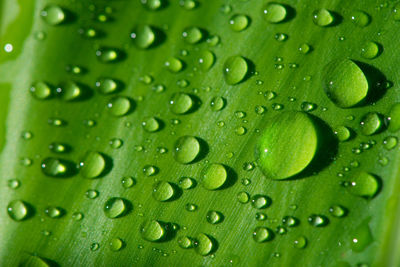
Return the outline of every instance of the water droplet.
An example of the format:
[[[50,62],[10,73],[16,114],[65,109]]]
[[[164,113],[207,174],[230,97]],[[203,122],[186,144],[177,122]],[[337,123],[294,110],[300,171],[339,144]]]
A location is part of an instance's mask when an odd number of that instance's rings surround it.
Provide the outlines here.
[[[219,44],[220,42],[220,37],[216,35],[208,37],[206,41],[209,46],[215,46]]]
[[[68,82],[64,82],[58,89],[57,87],[57,93],[63,100],[67,101],[71,101],[78,100],[82,95],[83,94],[82,87],[78,84],[72,81],[66,81]]]
[[[27,203],[21,200],[14,200],[10,202],[7,207],[7,211],[10,218],[16,221],[21,221],[27,219],[31,214],[30,213],[30,209]]]
[[[200,54],[198,62],[199,62],[200,68],[204,71],[208,71],[213,65],[215,61],[215,55],[209,50],[203,50]]]
[[[171,111],[175,114],[184,114],[189,112],[194,106],[194,102],[191,96],[185,93],[176,93],[174,94],[173,94],[169,102]]]
[[[18,179],[9,179],[7,182],[7,186],[11,189],[16,189],[20,187],[21,183]]]
[[[203,37],[203,35],[202,30],[197,27],[188,27],[183,31],[182,35],[185,41],[190,44],[195,44],[201,41]]]
[[[49,157],[43,160],[41,166],[42,171],[45,175],[53,177],[65,177],[73,172],[72,166],[66,161],[61,159]]]
[[[276,33],[274,37],[278,42],[282,42],[287,40],[288,39],[288,35],[284,33],[277,33],[277,35]]]
[[[156,35],[152,27],[148,25],[138,25],[133,31],[130,36],[133,40],[135,44],[138,48],[145,49],[151,47],[154,43],[156,39]]]
[[[302,249],[306,247],[307,245],[307,240],[304,236],[300,236],[296,238],[293,242],[294,247],[300,249]]]
[[[257,195],[259,194],[255,195],[251,198],[251,203],[254,208],[259,209],[264,209],[268,207],[271,203],[271,201],[269,197],[262,195]]]
[[[222,222],[223,221],[223,217],[222,213],[219,212],[214,210],[211,210],[207,212],[206,217],[207,222],[211,224],[217,224]]]
[[[119,238],[112,238],[109,243],[110,250],[114,251],[117,252],[115,251],[120,251],[123,247],[124,246],[124,242]]]
[[[351,13],[351,19],[353,23],[357,26],[361,27],[365,27],[369,24],[371,20],[370,16],[366,13],[360,10],[356,10]]]
[[[175,57],[171,57],[163,64],[166,66],[168,70],[174,73],[180,72],[183,68],[183,61]]]
[[[53,218],[53,219],[62,217],[64,214],[64,210],[58,207],[47,207],[44,212],[45,212],[45,214],[51,218]]]
[[[255,219],[258,221],[263,221],[267,219],[267,215],[263,213],[259,212],[258,211],[255,215]]]
[[[217,96],[218,97],[213,97],[210,102],[211,110],[215,111],[219,111],[223,109],[225,105],[225,101],[224,98]]]
[[[87,38],[96,38],[98,35],[98,31],[96,29],[92,28],[80,28],[78,32],[84,37]]]
[[[149,117],[142,121],[142,126],[146,131],[152,133],[150,132],[155,132],[159,130],[160,128],[160,123],[158,119],[154,117]]]
[[[260,243],[272,240],[273,236],[273,233],[269,228],[265,227],[256,227],[253,232],[253,239],[258,243]]]
[[[398,143],[398,141],[397,137],[393,136],[389,136],[384,139],[383,144],[385,149],[390,150],[396,147]]]
[[[301,107],[302,110],[306,112],[310,112],[316,109],[317,107],[317,105],[313,103],[307,102],[302,102]]]
[[[58,25],[65,21],[66,17],[66,15],[63,9],[57,5],[56,5],[50,4],[52,5],[47,5],[40,13],[41,16],[44,21],[48,24],[53,26]]]
[[[266,108],[264,106],[258,105],[255,107],[255,113],[259,115],[261,115],[265,113]]]
[[[325,226],[329,223],[329,219],[326,216],[322,215],[313,214],[308,217],[308,222],[313,226],[317,227],[321,227]]]
[[[361,118],[360,126],[361,128],[361,133],[364,135],[372,135],[378,132],[383,126],[382,116],[379,114],[375,112],[370,112],[366,114]]]
[[[343,60],[335,60],[331,62],[325,67],[323,81],[324,89],[327,95],[332,102],[339,107],[344,108],[348,108],[356,105],[363,101],[367,95],[369,88],[368,82],[366,77],[362,70],[350,59],[345,59]]]
[[[296,218],[292,216],[285,216],[284,218],[283,216],[282,222],[285,226],[292,227],[294,227],[298,225],[299,224],[299,220]]]
[[[174,188],[172,184],[166,181],[159,181],[153,186],[153,190],[152,194],[154,198],[155,199],[159,201],[166,201],[170,200],[174,197],[175,193],[175,192]]]
[[[142,5],[146,7],[149,10],[154,11],[158,10],[163,7],[164,3],[164,0],[141,0]]]
[[[247,60],[240,56],[232,56],[225,61],[223,68],[223,72],[225,80],[228,84],[233,85],[238,83],[242,81],[245,77],[247,73],[248,69],[248,65]]]
[[[190,212],[195,212],[197,209],[197,205],[191,203],[187,203],[185,206],[185,209]]]
[[[317,151],[318,141],[317,131],[315,127],[314,123],[307,113],[290,111],[290,112],[281,113],[270,120],[269,125],[263,132],[259,141],[256,146],[256,159],[262,171],[267,178],[278,179],[285,179],[293,176],[299,173],[309,165]],[[293,139],[294,130],[297,135]]]
[[[332,205],[329,209],[330,214],[335,217],[339,217],[337,218],[343,217],[347,215],[347,209],[340,205]]]
[[[311,48],[310,45],[306,44],[308,43],[304,43],[300,45],[298,49],[302,54],[309,54],[307,53],[311,52]]]
[[[103,94],[111,94],[117,91],[118,87],[118,83],[114,80],[110,78],[101,78],[96,81],[95,85],[98,89],[99,92]]]
[[[277,3],[267,3],[262,9],[263,14],[263,18],[267,21],[271,23],[276,23],[283,22],[285,19],[287,15],[287,10],[285,6],[281,4]]]
[[[215,190],[219,189],[224,185],[227,180],[228,176],[228,174],[227,170],[224,165],[216,163],[212,163],[214,164],[210,164],[203,169],[202,172],[201,176],[202,178],[201,182],[203,187],[208,190]]]
[[[157,174],[158,172],[158,170],[156,166],[150,165],[145,165],[143,169],[143,173],[147,176],[153,176]]]
[[[182,177],[181,179],[180,177],[179,184],[182,189],[183,189],[187,190],[192,188],[195,187],[196,183],[197,182],[193,179],[189,177]]]
[[[120,59],[121,55],[121,52],[116,49],[112,48],[101,48],[96,51],[96,55],[99,60],[104,63],[109,63],[114,62]]]
[[[351,247],[353,251],[357,252],[361,252],[373,242],[373,237],[367,220],[359,225],[351,235]]]
[[[83,160],[79,164],[81,171],[82,176],[86,178],[94,178],[98,177],[102,174],[105,169],[106,165],[106,161],[104,157],[101,153],[92,151],[88,151],[90,152],[87,152]]]
[[[248,130],[244,127],[242,126],[238,126],[240,127],[235,128],[235,131],[236,135],[240,136],[245,134],[247,131]]]
[[[369,59],[373,59],[377,57],[380,53],[380,49],[379,45],[375,42],[369,41],[362,46],[361,51],[361,56],[364,58]]]
[[[85,193],[86,197],[90,199],[94,199],[98,197],[99,193],[98,191],[91,189],[89,191],[88,189]]]
[[[104,205],[104,212],[107,217],[112,219],[121,217],[126,215],[129,211],[129,209],[130,203],[126,200],[122,198],[116,197],[112,197],[107,200]]]
[[[33,84],[30,89],[31,94],[36,98],[42,100],[50,98],[52,95],[52,90],[50,86],[45,82],[40,81]]]
[[[214,244],[212,239],[207,235],[203,233],[197,234],[195,246],[195,251],[200,255],[205,256],[209,255],[212,251],[214,247]]]
[[[90,246],[90,250],[93,251],[97,251],[100,247],[101,246],[97,243],[92,243]]]
[[[197,1],[193,0],[180,0],[179,2],[180,6],[187,10],[191,10],[197,7],[198,3]]]
[[[167,231],[162,223],[156,220],[146,220],[146,221],[142,223],[140,227],[140,231],[142,238],[148,241],[152,242],[156,242],[162,240],[165,236]]]
[[[373,175],[369,173],[363,171],[357,173],[352,176],[350,186],[346,188],[351,194],[369,199],[374,197],[378,192],[380,188],[380,181]]]
[[[349,140],[351,136],[351,132],[349,128],[345,126],[339,126],[334,129],[334,133],[339,141],[342,142]]]
[[[182,236],[178,237],[177,241],[179,246],[184,249],[188,249],[193,247],[193,241],[190,237],[186,236]]]
[[[118,117],[126,115],[130,110],[132,105],[130,99],[126,97],[119,96],[113,98],[108,102],[107,107],[109,111],[113,116],[117,116]]]
[[[174,157],[176,161],[183,164],[187,164],[191,163],[199,156],[200,152],[200,144],[199,140],[195,137],[191,136],[182,136],[175,142],[174,147]]]
[[[233,31],[239,32],[244,30],[248,27],[249,23],[249,18],[245,15],[240,14],[236,14],[231,17],[229,21],[230,27]]]
[[[276,98],[277,94],[275,92],[271,91],[266,91],[264,94],[264,98],[265,96],[266,100],[271,100],[275,98]]]
[[[237,200],[240,202],[238,203],[244,204],[248,203],[250,199],[250,197],[248,193],[243,191],[239,192],[237,195]]]
[[[72,219],[75,221],[79,221],[83,219],[83,214],[80,212],[74,212],[72,215]]]
[[[323,27],[329,26],[333,24],[335,19],[333,15],[329,10],[325,9],[318,9],[320,10],[315,10],[313,13],[313,22],[317,25]]]

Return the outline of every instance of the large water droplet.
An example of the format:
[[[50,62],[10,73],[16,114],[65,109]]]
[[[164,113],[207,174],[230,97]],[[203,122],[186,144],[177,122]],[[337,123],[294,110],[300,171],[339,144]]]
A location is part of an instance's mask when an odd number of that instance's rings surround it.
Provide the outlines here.
[[[118,87],[118,83],[113,79],[109,78],[100,78],[102,79],[98,79],[95,84],[98,89],[99,92],[103,94],[111,94],[117,91]]]
[[[12,201],[8,204],[7,209],[8,214],[13,220],[17,221],[21,221],[28,218],[31,214],[32,215],[28,204],[21,200],[15,200],[13,201]]]
[[[194,102],[191,96],[185,93],[177,93],[173,94],[170,100],[170,107],[172,112],[176,114],[184,114],[190,111],[194,105]]]
[[[354,24],[360,27],[364,27],[368,25],[369,24],[371,20],[370,16],[366,13],[360,10],[356,10],[351,13],[351,19]]]
[[[365,221],[359,225],[351,235],[351,247],[353,251],[357,252],[361,252],[373,242],[373,237],[367,221]]]
[[[369,41],[362,46],[361,51],[361,56],[364,58],[369,59],[373,59],[377,57],[380,53],[380,49],[379,45],[375,42]]]
[[[267,21],[271,23],[278,23],[284,21],[287,15],[287,10],[285,6],[281,4],[277,3],[267,3],[262,9],[263,14],[263,18]]]
[[[106,161],[104,157],[101,153],[92,151],[89,151],[85,156],[83,160],[79,165],[80,165],[81,173],[85,178],[94,178],[98,177],[102,174],[105,169],[106,165]]]
[[[348,108],[356,105],[363,101],[368,94],[369,86],[366,76],[356,63],[349,59],[345,59],[343,60],[334,60],[327,65],[324,70],[323,83],[324,89],[328,97],[338,106],[342,108]]]
[[[155,132],[159,130],[160,128],[160,122],[157,118],[153,117],[149,117],[142,121],[142,125],[143,129],[147,131],[148,132]]]
[[[183,31],[182,35],[185,41],[190,44],[195,44],[201,41],[203,37],[203,35],[202,30],[197,27],[188,27]]]
[[[148,220],[141,224],[140,229],[141,236],[146,240],[152,242],[156,242],[161,240],[165,237],[166,233],[166,230],[163,224],[163,223],[160,222],[156,220]]]
[[[140,48],[143,49],[149,48],[152,44],[154,44],[155,39],[156,36],[154,31],[151,26],[147,25],[138,25],[133,31],[130,36],[134,41],[135,45]]]
[[[276,116],[269,121],[268,125],[262,134],[256,146],[256,159],[262,171],[267,178],[278,179],[285,179],[293,176],[299,173],[309,165],[317,151],[318,143],[317,131],[313,121],[307,113],[290,111],[282,113]]]
[[[240,14],[236,14],[231,17],[229,21],[230,28],[234,31],[239,32],[244,30],[248,27],[249,23],[249,18],[245,15]]]
[[[320,10],[315,10],[313,13],[313,22],[317,25],[323,27],[329,26],[333,24],[335,19],[333,15],[329,10],[325,9],[318,9]]]
[[[159,201],[166,201],[170,200],[174,197],[175,193],[175,192],[174,188],[172,184],[166,181],[159,181],[153,186],[153,190],[152,194],[154,198],[155,199]]]
[[[50,4],[52,5],[47,5],[40,13],[41,16],[46,23],[50,25],[56,25],[60,24],[65,21],[66,17],[66,15],[63,9],[57,5],[56,5]]]
[[[52,96],[52,92],[51,87],[45,82],[41,82],[41,81],[33,84],[30,89],[31,94],[38,99],[42,100],[50,98]]]
[[[46,158],[42,161],[41,168],[43,173],[48,176],[55,177],[65,177],[70,175],[74,173],[75,169],[70,162],[61,159],[49,157],[50,158]]]
[[[227,169],[222,164],[214,163],[209,165],[204,168],[201,175],[202,179],[201,182],[204,188],[208,190],[216,190],[221,188],[225,183],[227,181],[228,175]]]
[[[198,156],[200,152],[200,144],[199,140],[195,137],[191,136],[183,136],[178,139],[175,143],[174,148],[174,157],[176,161],[183,164],[187,164],[193,162]]]
[[[108,199],[105,203],[104,208],[104,212],[107,217],[112,219],[121,217],[126,215],[129,211],[131,204],[126,200],[122,198],[117,197],[113,197]]]
[[[369,173],[363,171],[357,173],[352,176],[350,184],[347,188],[350,193],[354,195],[366,198],[373,198],[378,192],[380,188],[380,182],[377,177]]]
[[[269,228],[260,226],[261,227],[256,227],[253,232],[253,238],[256,242],[260,243],[272,240],[273,236],[273,233]]]
[[[247,73],[248,69],[248,65],[247,60],[240,56],[232,56],[225,61],[223,68],[223,72],[225,79],[225,80],[228,84],[233,85],[238,83],[242,81],[245,77]]]
[[[209,50],[203,50],[200,54],[198,63],[199,61],[200,68],[204,71],[208,71],[213,65],[215,61],[215,55]]]
[[[382,129],[383,125],[383,120],[381,115],[375,112],[369,112],[362,117],[360,124],[361,129],[361,133],[364,135],[372,135],[378,132]]]
[[[212,239],[207,235],[203,233],[197,234],[195,246],[195,251],[199,254],[203,256],[205,256],[209,255],[212,251],[214,247],[214,244]]]
[[[119,96],[111,99],[107,105],[107,107],[110,113],[113,115],[118,117],[126,115],[130,110],[132,105],[130,99],[126,97]]]

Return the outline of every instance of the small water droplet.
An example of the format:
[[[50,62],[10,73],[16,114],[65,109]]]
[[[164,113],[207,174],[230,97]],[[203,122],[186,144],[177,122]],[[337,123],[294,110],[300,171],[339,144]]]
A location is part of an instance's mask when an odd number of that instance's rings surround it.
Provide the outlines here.
[[[27,203],[21,200],[14,200],[10,202],[7,207],[7,212],[11,219],[15,220],[16,221],[21,221],[26,219],[30,217],[30,215],[32,215],[29,207]]]
[[[302,249],[306,247],[307,245],[307,240],[304,236],[300,236],[296,238],[293,242],[294,247],[300,249]]]
[[[142,49],[146,49],[152,46],[154,43],[156,39],[156,34],[152,27],[148,25],[138,25],[132,32],[130,35],[134,42],[137,47]]]
[[[253,238],[257,243],[261,243],[272,240],[273,238],[273,233],[269,228],[259,226],[261,227],[256,227],[253,232]]]
[[[140,229],[140,233],[143,239],[148,240],[146,241],[154,242],[161,241],[165,236],[167,232],[164,226],[164,224],[156,220],[146,220],[141,224]]]
[[[248,65],[247,60],[240,56],[232,56],[225,61],[223,68],[223,72],[225,80],[228,84],[232,85],[240,83],[245,77],[247,73],[248,69]]]
[[[351,180],[350,185],[347,189],[351,194],[369,199],[374,197],[378,192],[380,188],[380,182],[377,177],[369,173],[363,171],[357,173],[352,176]]]
[[[369,112],[362,117],[360,122],[361,132],[364,135],[368,135],[366,136],[372,135],[378,132],[382,129],[383,125],[383,121],[382,117],[379,113],[373,112]]]
[[[279,23],[284,21],[287,15],[287,10],[285,6],[281,4],[277,3],[267,3],[262,9],[263,17],[265,20],[271,23]]]
[[[104,48],[101,48],[96,51],[96,55],[99,61],[103,62],[104,63],[111,63],[117,61],[121,56],[121,52],[116,49],[112,48],[108,48],[102,47]]]
[[[339,126],[334,129],[334,133],[339,141],[342,142],[349,140],[351,136],[351,132],[349,128],[345,126]]]
[[[207,222],[211,224],[217,224],[222,222],[223,221],[223,217],[222,213],[219,212],[214,210],[211,210],[207,212],[206,217]]]
[[[357,26],[361,27],[365,27],[370,24],[371,19],[369,15],[363,11],[359,10],[354,10],[356,11],[351,12],[351,21]]]
[[[398,143],[398,141],[397,137],[393,136],[390,136],[386,137],[383,141],[383,145],[385,149],[390,150],[396,147]]]
[[[237,200],[240,202],[238,203],[244,204],[248,203],[250,199],[250,197],[248,193],[243,191],[239,192],[237,195]]]
[[[112,238],[109,242],[109,247],[111,251],[119,251],[124,247],[124,243],[121,239],[116,237],[117,238]]]
[[[51,5],[47,5],[40,13],[41,16],[44,21],[48,24],[53,26],[58,25],[65,21],[66,17],[66,15],[63,9],[57,5],[49,4]]]
[[[129,98],[121,96],[120,96],[112,98],[107,104],[107,107],[109,111],[113,116],[120,117],[125,115],[128,114],[132,106],[131,101]]]
[[[347,209],[340,205],[332,205],[329,209],[330,214],[335,217],[339,217],[337,218],[343,217],[347,215]]]
[[[197,27],[189,27],[185,29],[182,34],[183,38],[187,43],[191,44],[195,44],[199,42],[203,39],[203,34],[202,30]]]
[[[264,209],[271,205],[271,200],[269,197],[262,195],[257,194],[257,195],[252,196],[251,200],[251,204],[254,208],[259,209]]]
[[[104,157],[101,153],[92,151],[88,151],[85,156],[83,160],[81,161],[79,165],[82,176],[86,178],[96,178],[100,176],[102,174],[106,167],[106,161]]]
[[[234,31],[239,32],[245,30],[249,25],[249,19],[246,15],[240,14],[236,14],[231,17],[229,21],[230,28]]]
[[[322,27],[326,27],[329,26],[333,24],[335,19],[332,13],[328,10],[323,8],[324,9],[319,9],[314,11],[313,14],[313,22],[317,25]]]
[[[86,191],[85,194],[88,199],[94,199],[98,197],[99,193],[98,191],[91,189],[90,189]]]
[[[174,157],[176,161],[183,164],[187,164],[191,163],[196,160],[200,153],[200,149],[201,149],[199,140],[195,137],[191,136],[182,136],[175,142],[174,147]]]
[[[116,197],[112,197],[107,200],[104,205],[104,212],[107,217],[112,219],[121,217],[126,215],[129,211],[131,204],[126,200],[122,198]]]
[[[193,241],[190,237],[186,236],[182,236],[178,237],[177,241],[179,246],[184,249],[188,249],[193,247]]]
[[[308,217],[308,222],[313,226],[317,227],[321,227],[325,226],[329,223],[329,219],[326,216],[322,215],[313,214]]]
[[[117,91],[118,87],[118,83],[113,79],[109,78],[101,78],[96,81],[95,85],[98,89],[99,92],[103,94],[111,94]]]
[[[371,41],[369,41],[362,46],[361,51],[361,56],[364,58],[369,59],[373,59],[377,57],[380,53],[380,49],[379,45],[375,42]]]
[[[177,93],[173,94],[169,102],[171,111],[175,114],[184,114],[190,112],[191,110],[194,106],[194,101],[191,96],[185,93]]]
[[[171,200],[174,196],[175,194],[175,190],[172,184],[166,181],[160,181],[153,185],[153,190],[152,195],[157,201],[161,201],[162,202]]]
[[[50,98],[52,95],[52,89],[46,82],[40,81],[33,84],[30,89],[31,94],[36,98],[42,100]]]
[[[224,185],[228,178],[228,174],[227,170],[224,165],[217,163],[213,163],[205,167],[202,171],[201,177],[202,177],[201,183],[204,188],[208,190],[215,190],[220,189]]]
[[[44,212],[45,212],[45,214],[51,218],[53,218],[53,219],[62,217],[64,214],[64,210],[58,207],[47,207]]]

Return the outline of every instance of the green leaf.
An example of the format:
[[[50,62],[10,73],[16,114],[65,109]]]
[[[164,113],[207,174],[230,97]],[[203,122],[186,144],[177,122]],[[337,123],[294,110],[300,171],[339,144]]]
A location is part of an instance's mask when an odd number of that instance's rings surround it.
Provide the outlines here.
[[[50,266],[265,266],[399,266],[400,230],[398,122],[398,85],[397,64],[398,8],[393,2],[359,1],[301,1],[269,2],[252,0],[230,1],[181,0],[60,1],[55,2],[18,0],[0,2],[0,173],[1,226],[0,259],[4,266]],[[307,122],[286,116],[281,114],[300,114]]]

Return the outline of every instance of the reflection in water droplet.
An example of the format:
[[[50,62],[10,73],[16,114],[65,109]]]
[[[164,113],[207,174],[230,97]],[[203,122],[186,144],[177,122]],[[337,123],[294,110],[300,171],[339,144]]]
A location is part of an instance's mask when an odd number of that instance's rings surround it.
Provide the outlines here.
[[[194,105],[194,102],[191,96],[185,93],[175,93],[171,98],[169,103],[171,111],[175,114],[184,114],[190,111]]]
[[[249,23],[249,18],[245,15],[240,14],[236,14],[231,17],[229,21],[230,28],[234,31],[239,32],[244,30],[248,27]]]
[[[201,41],[203,37],[203,34],[201,30],[197,27],[188,27],[183,31],[182,35],[185,41],[190,44],[195,44]]]

